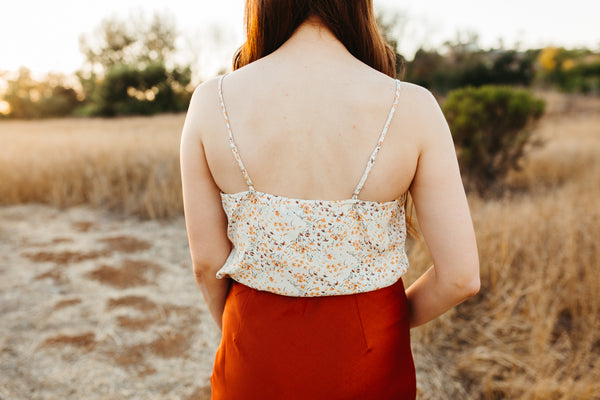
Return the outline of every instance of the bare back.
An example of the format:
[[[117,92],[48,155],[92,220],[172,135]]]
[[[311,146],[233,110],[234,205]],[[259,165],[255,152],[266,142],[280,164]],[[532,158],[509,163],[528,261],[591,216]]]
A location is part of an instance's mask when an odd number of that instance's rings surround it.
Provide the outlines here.
[[[350,198],[377,142],[393,102],[396,89],[395,80],[366,66],[356,59],[339,61],[339,65],[326,65],[319,71],[313,71],[314,66],[288,65],[275,53],[230,74],[224,79],[222,89],[232,132],[244,164],[257,190],[293,198],[334,200]],[[362,190],[360,198],[374,201],[388,201],[398,198],[409,189],[416,169],[419,152],[418,132],[410,129],[411,95],[416,86],[402,82],[399,103],[374,166]],[[210,112],[212,129],[205,130],[202,139],[208,165],[215,182],[222,192],[231,193],[247,190],[247,186],[230,150],[225,122],[217,101],[217,89],[215,81],[214,107]]]

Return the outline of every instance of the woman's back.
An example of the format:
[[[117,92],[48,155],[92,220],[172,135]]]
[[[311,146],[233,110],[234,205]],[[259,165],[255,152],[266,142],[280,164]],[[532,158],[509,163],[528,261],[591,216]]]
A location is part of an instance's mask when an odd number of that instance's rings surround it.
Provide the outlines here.
[[[272,54],[228,75],[222,84],[223,98],[229,119],[232,133],[241,158],[257,190],[293,198],[334,200],[350,198],[376,145],[393,103],[396,90],[395,80],[369,67],[350,56],[339,42],[331,42],[331,47],[314,49],[312,53],[303,51],[303,46],[310,46],[310,38],[299,32],[296,43],[294,38]],[[407,191],[416,169],[419,147],[418,119],[413,113],[423,101],[430,101],[428,92],[417,86],[402,82],[398,105],[377,159],[360,195],[361,199],[384,202],[398,198]],[[204,91],[213,91],[213,106],[206,112],[205,122],[210,125],[203,134],[203,143],[208,165],[217,185],[223,192],[234,193],[248,189],[231,152],[225,122],[217,102],[218,84],[214,79]]]

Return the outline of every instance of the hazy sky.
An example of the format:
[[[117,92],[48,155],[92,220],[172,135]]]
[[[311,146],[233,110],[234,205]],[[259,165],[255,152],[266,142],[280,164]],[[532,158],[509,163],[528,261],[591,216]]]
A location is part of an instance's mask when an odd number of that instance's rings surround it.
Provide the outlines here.
[[[8,0],[3,2],[0,25],[0,70],[16,70],[21,64],[37,72],[53,71],[72,72],[81,66],[83,59],[79,51],[78,38],[81,33],[91,32],[103,18],[113,15],[126,16],[137,10],[167,12],[174,16],[178,27],[186,37],[178,43],[183,48],[202,55],[193,61],[202,65],[203,74],[211,75],[220,66],[228,66],[232,53],[243,40],[243,14],[244,0],[171,0],[167,1],[149,0],[105,0],[92,2],[79,0]],[[600,51],[600,30],[598,23],[600,12],[600,2],[588,0],[555,1],[527,0],[482,1],[468,0],[445,1],[441,0],[375,0],[375,9],[398,10],[408,17],[406,28],[400,41],[401,53],[410,59],[419,45],[437,46],[446,40],[456,38],[456,32],[476,31],[480,37],[480,43],[484,48],[497,47],[501,37],[506,47],[514,47],[519,41],[522,48],[556,45],[570,47],[584,46]],[[220,26],[224,35],[221,47],[209,46],[211,27],[216,25]]]

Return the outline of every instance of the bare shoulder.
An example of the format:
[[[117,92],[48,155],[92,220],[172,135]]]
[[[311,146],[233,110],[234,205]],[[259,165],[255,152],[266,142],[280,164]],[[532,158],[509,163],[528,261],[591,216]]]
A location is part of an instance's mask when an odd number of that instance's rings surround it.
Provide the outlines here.
[[[398,108],[404,116],[403,120],[408,121],[409,127],[416,135],[421,146],[427,146],[441,141],[447,141],[451,135],[445,118],[441,109],[440,105],[434,95],[426,88],[416,84],[402,81],[401,86],[401,91]]]
[[[218,85],[221,77],[217,76],[206,81],[197,86],[192,95],[188,112],[192,112],[195,114],[202,114],[208,112],[212,112],[218,105]]]
[[[435,98],[429,90],[422,86],[409,82],[401,81],[401,100],[403,96],[408,99],[413,104],[418,108],[424,107],[431,106],[432,101],[436,102]]]
[[[184,133],[192,135],[201,138],[206,132],[210,132],[217,124],[216,120],[220,114],[220,107],[218,97],[218,83],[221,76],[217,76],[206,81],[197,86],[192,95],[186,117]]]

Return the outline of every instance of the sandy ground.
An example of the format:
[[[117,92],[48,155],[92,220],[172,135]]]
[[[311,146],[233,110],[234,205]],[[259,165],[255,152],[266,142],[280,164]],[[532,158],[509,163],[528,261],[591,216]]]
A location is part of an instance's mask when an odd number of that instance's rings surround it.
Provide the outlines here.
[[[19,205],[0,208],[0,399],[208,399],[210,395],[209,382],[215,350],[220,339],[219,332],[207,312],[193,278],[183,217],[166,222],[137,220],[130,217],[124,218],[86,207],[76,207],[63,210],[41,205]]]

